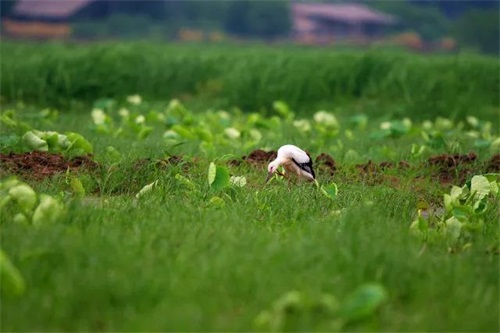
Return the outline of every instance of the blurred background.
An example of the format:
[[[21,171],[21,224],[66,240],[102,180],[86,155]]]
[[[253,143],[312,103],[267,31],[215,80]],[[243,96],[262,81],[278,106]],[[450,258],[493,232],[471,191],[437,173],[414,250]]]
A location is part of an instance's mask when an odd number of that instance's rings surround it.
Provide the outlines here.
[[[104,0],[1,0],[1,34],[3,39],[19,39],[89,41],[124,39],[149,39],[158,41],[220,43],[274,43],[308,45],[361,47],[372,46],[396,46],[420,52],[454,52],[462,50],[492,54],[499,54],[499,1],[471,0],[450,1],[436,0],[403,0],[395,1],[359,0],[355,1],[343,0],[302,1],[288,0],[259,1],[243,0],[236,1],[144,0],[110,1]]]

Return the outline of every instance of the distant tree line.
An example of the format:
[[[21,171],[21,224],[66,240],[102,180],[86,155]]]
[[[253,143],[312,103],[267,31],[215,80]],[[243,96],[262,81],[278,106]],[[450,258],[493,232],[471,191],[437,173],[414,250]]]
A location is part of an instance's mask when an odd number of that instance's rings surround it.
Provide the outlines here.
[[[233,1],[223,0],[196,1],[186,0],[160,0],[154,1],[134,0],[120,1],[98,0],[93,2],[71,19],[82,32],[89,34],[102,33],[128,35],[141,35],[149,33],[153,30],[160,35],[175,35],[179,29],[189,28],[194,29],[222,31],[230,35],[245,38],[265,38],[270,39],[287,36],[291,30],[291,22],[289,5],[293,0],[268,0],[264,1],[244,0]],[[397,25],[391,29],[392,33],[414,31],[426,41],[436,40],[446,36],[453,37],[462,44],[487,52],[499,53],[499,18],[500,2],[487,0],[444,1],[440,0],[405,0],[398,1],[376,0],[302,0],[302,2],[345,3],[361,3],[394,15],[400,19]],[[16,0],[0,0],[2,16],[7,15]]]

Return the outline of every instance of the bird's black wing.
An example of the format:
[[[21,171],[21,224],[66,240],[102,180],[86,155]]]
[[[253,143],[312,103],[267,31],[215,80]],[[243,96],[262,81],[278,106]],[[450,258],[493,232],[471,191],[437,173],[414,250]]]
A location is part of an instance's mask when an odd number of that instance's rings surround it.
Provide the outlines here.
[[[313,168],[312,161],[310,158],[308,162],[303,163],[299,163],[294,159],[292,157],[292,160],[299,168],[312,175],[315,180],[315,174]]]

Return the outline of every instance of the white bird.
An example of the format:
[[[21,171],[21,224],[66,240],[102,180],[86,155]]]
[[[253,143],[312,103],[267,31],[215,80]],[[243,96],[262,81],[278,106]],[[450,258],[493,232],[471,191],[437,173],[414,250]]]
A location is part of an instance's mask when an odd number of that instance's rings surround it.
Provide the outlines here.
[[[284,145],[278,149],[277,158],[268,164],[268,175],[266,179],[266,184],[271,178],[279,166],[283,166],[287,173],[294,174],[298,177],[299,180],[314,181],[315,179],[315,175],[311,159],[305,151],[293,145]]]

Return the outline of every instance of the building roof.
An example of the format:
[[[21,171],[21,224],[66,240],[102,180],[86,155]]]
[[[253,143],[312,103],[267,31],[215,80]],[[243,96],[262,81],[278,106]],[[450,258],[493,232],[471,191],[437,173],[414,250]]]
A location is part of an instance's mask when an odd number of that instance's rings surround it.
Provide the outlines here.
[[[292,8],[294,27],[299,30],[309,30],[316,24],[312,23],[317,19],[321,19],[335,21],[350,24],[366,23],[391,24],[395,22],[395,17],[372,9],[366,6],[358,4],[334,4],[312,3],[293,3]]]
[[[95,0],[18,0],[11,11],[11,15],[16,16],[41,18],[60,19],[68,18],[82,8]]]

